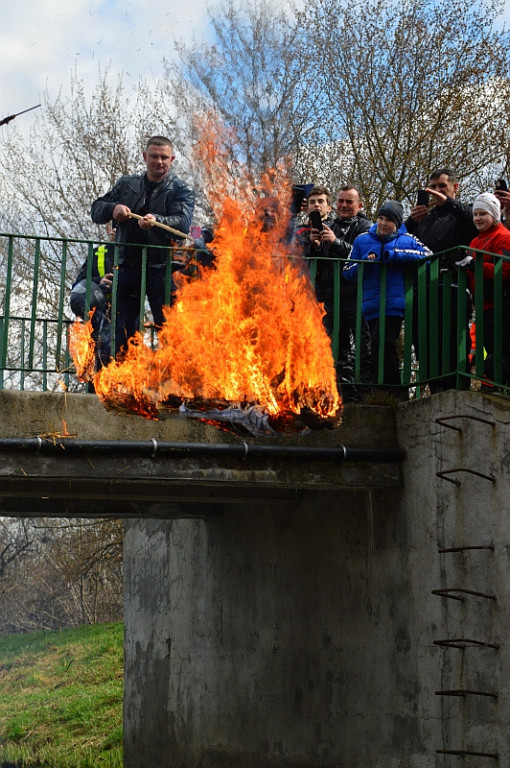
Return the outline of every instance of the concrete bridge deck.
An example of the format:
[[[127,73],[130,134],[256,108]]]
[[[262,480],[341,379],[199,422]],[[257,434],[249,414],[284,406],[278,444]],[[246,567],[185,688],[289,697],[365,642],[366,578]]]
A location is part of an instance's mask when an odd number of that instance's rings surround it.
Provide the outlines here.
[[[402,457],[397,445],[394,410],[388,406],[346,406],[342,425],[332,430],[323,430],[292,438],[241,438],[193,420],[186,420],[175,414],[157,423],[135,415],[108,413],[94,395],[1,391],[0,396],[0,515],[104,517],[184,517],[214,513],[216,505],[268,500],[294,503],[308,493],[397,487],[401,482],[400,464]]]

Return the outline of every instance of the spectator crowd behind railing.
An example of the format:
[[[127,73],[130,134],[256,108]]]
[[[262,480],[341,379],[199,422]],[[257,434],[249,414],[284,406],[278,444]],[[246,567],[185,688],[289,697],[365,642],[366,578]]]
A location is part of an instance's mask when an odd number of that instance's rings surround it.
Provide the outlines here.
[[[483,387],[507,392],[510,382],[510,230],[501,222],[510,210],[510,194],[503,179],[497,181],[494,191],[479,194],[472,206],[458,200],[459,182],[451,167],[433,170],[424,189],[419,190],[405,222],[402,202],[388,199],[379,207],[374,224],[366,217],[358,188],[348,183],[339,190],[335,203],[328,188],[296,184],[289,211],[285,212],[268,176],[259,189],[252,211],[237,217],[250,235],[250,249],[266,240],[290,258],[301,259],[300,277],[310,274],[317,299],[324,307],[323,326],[331,341],[337,382],[344,400],[359,401],[375,389],[384,389],[398,400],[451,388]],[[110,189],[91,202],[91,219],[115,238],[103,243],[75,240],[5,235],[0,248],[0,277],[4,283],[4,303],[0,318],[0,387],[38,388],[75,387],[68,345],[68,327],[74,316],[86,321],[90,310],[96,370],[113,359],[121,362],[137,329],[154,345],[165,319],[164,307],[172,305],[178,285],[214,260],[204,241],[191,234],[195,203],[194,189],[173,174],[174,148],[170,138],[150,136],[142,153],[145,172],[121,176]],[[153,322],[146,320],[149,307]]]
[[[404,267],[405,310],[398,345],[400,385],[389,388],[401,399],[420,396],[434,389],[434,383],[446,381],[458,389],[481,388],[508,393],[509,362],[504,353],[509,314],[509,299],[503,274],[510,265],[510,256],[477,251],[490,256],[494,263],[494,278],[490,283],[490,296],[484,276],[484,260],[475,258],[469,271],[460,266],[456,273],[443,274],[440,265],[449,252],[436,253]],[[84,385],[76,380],[68,345],[69,326],[75,319],[69,304],[70,290],[84,254],[88,254],[87,264],[92,264],[95,250],[109,243],[0,234],[0,275],[4,296],[0,320],[0,389],[55,390],[62,387],[72,391],[83,391]],[[362,396],[383,387],[385,359],[381,348],[376,382],[367,382],[362,373],[362,344],[363,322],[361,297],[364,271],[375,268],[371,263],[359,260],[359,280],[356,284],[357,308],[352,333],[354,383]],[[332,281],[331,332],[333,356],[338,359],[342,309],[341,277],[347,258],[327,259]],[[192,271],[197,248],[179,247],[171,250],[166,279],[168,303],[170,299],[172,266],[182,268],[183,255],[190,260]],[[379,263],[381,335],[384,337],[388,279],[393,268],[390,263]],[[480,321],[488,304],[492,305],[493,324],[492,353],[487,354],[484,323]],[[147,309],[144,304],[141,308],[141,326],[148,344],[158,343]],[[90,266],[85,277],[84,314],[93,302],[94,285]],[[324,261],[322,257],[311,257],[309,266],[313,283]],[[460,262],[474,251],[465,246],[455,249],[455,259]],[[415,343],[428,351],[417,360]],[[113,279],[111,302],[114,308],[117,288]],[[205,247],[198,252],[210,256]],[[469,326],[464,322],[469,312]]]

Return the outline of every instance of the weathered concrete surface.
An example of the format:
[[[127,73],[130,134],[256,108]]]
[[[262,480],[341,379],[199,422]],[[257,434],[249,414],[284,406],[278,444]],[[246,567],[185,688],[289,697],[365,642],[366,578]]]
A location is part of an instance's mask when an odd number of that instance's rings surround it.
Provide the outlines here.
[[[127,520],[125,529],[126,617],[125,768],[267,768],[271,766],[359,768],[436,768],[462,763],[464,768],[509,765],[510,584],[509,573],[510,404],[473,393],[450,393],[398,406],[397,439],[406,452],[402,487],[311,494],[285,506],[272,501],[224,507],[223,514],[207,520]],[[454,588],[483,594],[455,593],[463,602],[433,593]],[[436,420],[442,416],[457,418],[444,423],[458,427],[460,432]],[[460,638],[460,649],[443,646]],[[488,549],[458,549],[479,545]],[[458,551],[439,554],[438,548]]]
[[[351,405],[339,430],[312,434],[288,444],[402,448],[407,453],[404,462],[375,468],[366,463],[353,466],[244,464],[197,460],[189,465],[146,454],[56,456],[8,449],[0,453],[0,511],[4,514],[125,514],[125,670],[125,768],[436,768],[460,764],[465,768],[510,765],[509,725],[510,633],[510,596],[509,569],[510,402],[473,393],[451,392],[391,409]],[[106,413],[93,396],[2,392],[0,438],[69,435],[78,439],[159,440],[225,443],[238,439],[201,424],[173,419],[159,423]]]
[[[510,586],[509,577],[510,531],[510,405],[508,400],[471,393],[451,393],[402,408],[398,420],[399,440],[408,453],[404,468],[404,490],[399,506],[405,517],[408,536],[406,577],[412,609],[410,654],[416,661],[417,696],[413,703],[423,742],[431,756],[438,749],[437,765],[461,764],[467,768],[480,768],[492,765],[510,766],[510,693],[508,683],[510,676]],[[478,641],[451,647],[451,638]],[[475,753],[444,756],[446,752]],[[467,691],[472,693],[452,695],[455,691]],[[482,757],[480,753],[499,757]]]
[[[159,422],[149,421],[135,415],[119,415],[105,411],[96,397],[91,395],[17,392],[2,391],[0,397],[0,513],[6,515],[46,515],[117,517],[180,517],[212,514],[220,504],[245,503],[254,499],[271,500],[294,504],[304,493],[313,492],[317,500],[322,493],[334,490],[399,486],[401,481],[400,461],[346,463],[337,461],[297,460],[292,457],[266,457],[210,455],[173,455],[155,447],[165,442],[184,444],[252,445],[312,447],[335,447],[346,445],[352,448],[391,449],[397,447],[394,413],[390,407],[346,408],[342,425],[336,429],[309,433],[300,437],[271,439],[241,438],[195,421],[185,421],[176,415]],[[3,438],[32,438],[43,437],[42,447],[10,447]],[[71,443],[80,440],[95,441],[88,450],[71,450]],[[108,451],[100,450],[97,441],[114,441]],[[54,441],[63,435],[62,447],[52,451]]]

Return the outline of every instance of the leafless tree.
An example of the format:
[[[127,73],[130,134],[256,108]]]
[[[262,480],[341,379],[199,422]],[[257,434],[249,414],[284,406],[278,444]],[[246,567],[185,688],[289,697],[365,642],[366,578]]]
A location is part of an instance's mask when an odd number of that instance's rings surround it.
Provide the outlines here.
[[[499,0],[486,0],[474,5],[462,0],[362,0],[348,0],[339,7],[335,0],[319,0],[306,6],[300,15],[302,25],[310,31],[310,44],[319,56],[323,87],[329,98],[326,127],[329,153],[343,160],[343,174],[333,181],[337,184],[346,176],[359,185],[370,209],[374,211],[384,197],[394,197],[414,203],[416,189],[423,186],[431,169],[448,166],[454,167],[465,182],[465,192],[479,191],[486,169],[502,163],[507,154],[507,110],[509,86],[509,34],[496,24],[503,6]]]
[[[109,189],[120,175],[142,171],[142,154],[147,138],[153,133],[164,133],[174,139],[175,127],[171,109],[166,106],[164,116],[160,115],[161,102],[142,80],[128,90],[121,76],[113,82],[109,72],[98,69],[98,81],[90,94],[86,93],[84,82],[74,73],[71,79],[69,97],[60,93],[55,97],[46,90],[43,94],[41,109],[27,138],[14,125],[5,133],[0,134],[0,154],[3,182],[19,215],[17,230],[29,234],[86,239],[104,235],[90,219],[90,208],[92,201]]]
[[[322,181],[334,189],[348,180],[360,186],[368,208],[374,210],[385,196],[414,202],[414,193],[434,167],[454,166],[463,180],[465,194],[477,192],[508,165],[507,119],[509,96],[509,34],[499,23],[503,0],[486,0],[474,5],[464,0],[346,0],[340,7],[336,0],[318,0],[297,11],[290,0],[282,10],[263,2],[224,0],[210,8],[208,36],[212,43],[178,44],[176,58],[162,64],[162,76],[152,84],[140,81],[127,90],[122,78],[112,83],[109,73],[98,71],[98,82],[90,97],[76,74],[71,81],[71,97],[43,95],[41,109],[29,139],[25,141],[12,123],[0,135],[2,190],[16,216],[19,231],[94,238],[101,234],[89,219],[89,204],[123,173],[137,171],[144,139],[153,131],[173,137],[187,178],[196,178],[191,161],[195,114],[215,109],[229,130],[232,154],[254,178],[286,157],[293,160],[295,181]],[[205,206],[199,194],[199,215],[206,215]]]
[[[0,578],[2,578],[6,572],[16,560],[23,556],[30,551],[33,545],[30,528],[26,521],[22,519],[18,520],[11,520],[0,517]]]
[[[122,522],[114,520],[64,520],[26,519],[18,521],[0,518],[0,633],[40,630],[122,619],[122,584]]]
[[[167,76],[173,81],[187,82],[194,87],[194,108],[206,110],[214,108],[231,131],[231,151],[255,179],[286,156],[298,154],[301,147],[308,142],[317,142],[321,136],[317,121],[317,107],[321,94],[315,89],[317,61],[306,52],[306,33],[290,10],[282,10],[265,0],[240,4],[226,0],[209,12],[210,32],[215,40],[210,44],[179,45],[179,65],[168,65]]]

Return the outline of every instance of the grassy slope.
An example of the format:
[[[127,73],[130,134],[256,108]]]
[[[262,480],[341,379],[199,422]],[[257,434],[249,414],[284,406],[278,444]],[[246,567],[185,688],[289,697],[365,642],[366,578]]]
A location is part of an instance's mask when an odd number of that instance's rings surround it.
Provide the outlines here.
[[[107,768],[122,768],[123,634],[123,624],[117,623],[82,627],[77,629],[0,637],[0,761],[10,761],[18,766],[53,768],[88,768],[99,766]]]

